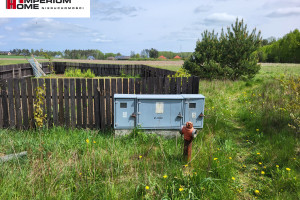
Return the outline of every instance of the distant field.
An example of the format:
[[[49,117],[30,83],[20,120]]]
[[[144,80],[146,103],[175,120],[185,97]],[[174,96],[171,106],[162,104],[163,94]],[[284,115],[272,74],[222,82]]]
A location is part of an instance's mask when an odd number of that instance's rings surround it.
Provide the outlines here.
[[[25,59],[24,56],[12,56],[4,55],[0,55],[0,60],[1,58],[14,59]],[[38,59],[45,59],[45,57],[35,57]],[[28,59],[30,56],[27,56]]]
[[[175,66],[179,68],[182,66],[183,62],[182,60],[176,61],[172,60],[168,61],[132,61],[124,60],[126,61],[110,60],[86,60],[66,59],[53,59],[54,62],[72,62],[85,63],[104,64],[122,64],[126,65],[127,64],[131,65],[136,64],[146,65],[155,66],[160,66],[164,67]],[[0,57],[0,65],[16,64],[21,63],[27,63],[26,59],[22,58],[23,57],[14,58]],[[38,61],[43,62],[43,61],[47,61],[49,60],[45,59],[38,58]]]
[[[107,64],[127,64],[131,65],[138,64],[153,66],[154,67],[176,71],[183,65],[184,61],[181,60],[177,61],[169,60],[171,61],[130,61],[102,60],[87,60],[65,59],[55,59],[52,61],[57,62],[75,62],[84,63]],[[261,69],[259,75],[267,75],[290,74],[300,74],[300,64],[280,63],[261,63]],[[20,56],[8,57],[10,56],[0,56],[0,65],[7,65],[14,64],[27,63],[26,59]],[[46,62],[49,60],[45,59],[42,59],[38,58],[39,63],[40,62]],[[19,59],[17,59],[13,57],[17,57]]]

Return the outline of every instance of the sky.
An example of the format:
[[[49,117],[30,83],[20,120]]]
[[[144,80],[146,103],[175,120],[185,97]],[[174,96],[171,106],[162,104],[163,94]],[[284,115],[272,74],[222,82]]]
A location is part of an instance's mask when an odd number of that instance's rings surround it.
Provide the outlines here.
[[[300,29],[300,0],[183,0],[124,0],[120,1],[116,0],[91,0],[91,18],[0,18],[0,51],[12,50],[16,48],[23,49],[41,49],[55,51],[57,50],[62,51],[66,49],[97,49],[105,53],[111,52],[116,53],[120,52],[123,55],[130,55],[131,50],[138,54],[144,49],[154,48],[160,51],[187,52],[193,52],[195,48],[197,40],[201,38],[201,33],[206,30],[220,32],[222,27],[225,28],[235,22],[236,18],[243,19],[247,25],[250,32],[254,29],[261,32],[263,38],[275,37],[279,38],[296,29]]]

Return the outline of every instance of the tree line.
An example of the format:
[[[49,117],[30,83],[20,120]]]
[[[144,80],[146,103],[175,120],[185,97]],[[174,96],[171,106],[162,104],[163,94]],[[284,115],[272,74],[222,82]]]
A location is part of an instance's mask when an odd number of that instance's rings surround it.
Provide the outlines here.
[[[92,56],[96,59],[106,59],[109,57],[113,57],[122,55],[120,53],[114,54],[116,53],[104,53],[99,50],[90,49],[86,50],[71,50],[67,49],[63,51],[51,51],[41,49],[39,50],[30,49],[32,50],[26,49],[14,49],[10,51],[13,55],[24,56],[28,56],[32,55],[37,56],[44,56],[46,52],[46,54],[51,57],[56,57],[54,56],[58,55],[67,59],[86,59],[90,56]]]
[[[259,59],[260,62],[283,63],[300,63],[300,33],[298,29],[295,29],[295,30],[287,34],[282,38],[276,41],[276,39],[272,38],[266,41],[264,40],[262,41],[262,45],[257,52]]]

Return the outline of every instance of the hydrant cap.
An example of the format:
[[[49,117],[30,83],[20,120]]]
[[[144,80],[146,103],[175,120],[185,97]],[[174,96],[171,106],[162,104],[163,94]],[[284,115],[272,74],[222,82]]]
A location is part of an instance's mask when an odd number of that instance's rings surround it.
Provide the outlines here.
[[[189,121],[189,122],[186,123],[186,128],[191,129],[193,128],[193,123]]]

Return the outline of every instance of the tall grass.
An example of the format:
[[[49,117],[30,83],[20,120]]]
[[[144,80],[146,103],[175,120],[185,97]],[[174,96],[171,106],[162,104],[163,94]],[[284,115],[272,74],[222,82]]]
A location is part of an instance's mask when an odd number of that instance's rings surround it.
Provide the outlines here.
[[[204,128],[193,142],[192,162],[187,163],[182,159],[183,139],[167,139],[154,135],[148,135],[137,129],[129,136],[115,138],[110,131],[102,132],[87,130],[68,130],[58,126],[50,130],[30,131],[20,131],[0,130],[0,153],[8,154],[28,150],[28,157],[0,164],[0,199],[256,199],[299,199],[300,193],[300,167],[299,157],[300,151],[299,138],[288,124],[293,122],[289,114],[291,109],[286,106],[292,99],[286,94],[281,81],[282,77],[272,78],[259,75],[251,81],[200,81],[200,92],[206,96]]]

